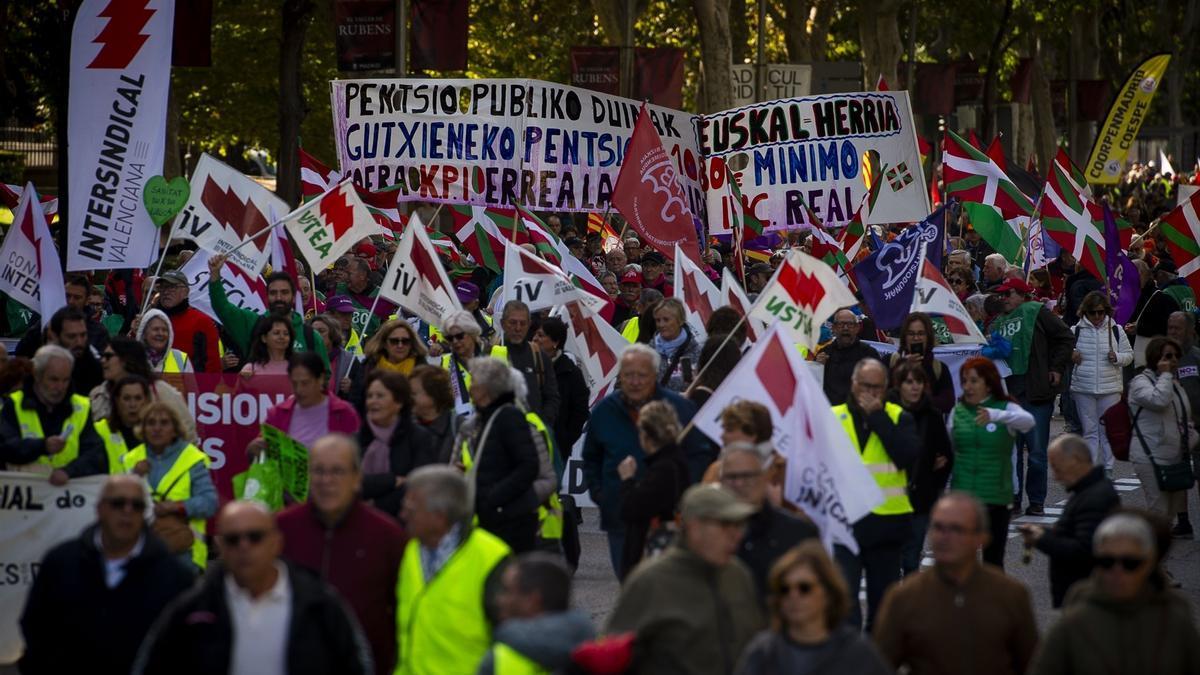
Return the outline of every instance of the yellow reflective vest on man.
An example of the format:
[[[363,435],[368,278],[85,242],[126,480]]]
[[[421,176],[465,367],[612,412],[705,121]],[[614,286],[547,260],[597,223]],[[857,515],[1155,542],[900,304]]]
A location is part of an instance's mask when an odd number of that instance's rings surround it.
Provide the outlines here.
[[[848,404],[842,404],[831,408],[851,441],[861,460],[871,474],[884,495],[884,501],[872,510],[873,514],[883,516],[908,514],[914,512],[907,494],[907,473],[895,465],[887,453],[879,436],[871,431],[865,445],[861,443]],[[903,411],[902,407],[888,401],[885,405],[885,411],[892,423],[897,424]]]
[[[81,435],[90,420],[90,402],[88,398],[77,395],[70,395],[70,401],[72,412],[63,425],[61,433],[66,443],[61,451],[53,455],[42,455],[35,463],[57,469],[61,469],[79,457]],[[46,439],[37,411],[23,406],[25,392],[19,390],[8,395],[23,439]]]

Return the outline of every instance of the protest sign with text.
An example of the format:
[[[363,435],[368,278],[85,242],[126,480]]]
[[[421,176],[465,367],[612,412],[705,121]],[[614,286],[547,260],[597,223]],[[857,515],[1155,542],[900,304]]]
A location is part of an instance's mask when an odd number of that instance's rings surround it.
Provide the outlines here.
[[[56,248],[43,209],[39,206],[37,193],[30,182],[22,192],[12,224],[0,249],[0,291],[11,300],[40,314],[43,328],[47,326],[53,313],[66,305],[64,281]]]
[[[773,325],[777,320],[789,333],[795,342],[810,350],[816,346],[820,335],[821,324],[838,309],[858,304],[856,298],[837,277],[836,273],[824,262],[793,248],[760,294],[749,315],[749,319],[757,319]]]
[[[420,218],[413,217],[401,237],[379,292],[380,297],[391,301],[413,313],[429,324],[439,326],[443,318],[451,312],[462,309],[461,304],[422,223]]]

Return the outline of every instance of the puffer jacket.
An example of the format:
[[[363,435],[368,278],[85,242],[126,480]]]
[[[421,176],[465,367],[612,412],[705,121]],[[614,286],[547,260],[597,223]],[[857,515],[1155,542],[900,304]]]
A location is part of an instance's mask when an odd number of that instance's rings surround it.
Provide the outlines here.
[[[1130,380],[1128,399],[1130,414],[1135,426],[1135,431],[1130,444],[1130,460],[1135,463],[1150,464],[1144,448],[1150,448],[1155,462],[1161,465],[1181,462],[1184,442],[1180,434],[1180,428],[1189,428],[1192,415],[1186,394],[1172,372],[1159,374],[1145,368]],[[1192,430],[1189,434],[1188,447],[1194,447],[1197,440],[1197,433]]]
[[[1082,362],[1074,366],[1071,382],[1071,392],[1076,393],[1094,395],[1116,394],[1123,390],[1122,368],[1133,362],[1133,351],[1123,330],[1116,327],[1111,318],[1106,318],[1099,328],[1095,326],[1086,317],[1071,328],[1075,338],[1075,351],[1081,352]],[[1107,359],[1110,350],[1116,353],[1118,361],[1114,364]]]

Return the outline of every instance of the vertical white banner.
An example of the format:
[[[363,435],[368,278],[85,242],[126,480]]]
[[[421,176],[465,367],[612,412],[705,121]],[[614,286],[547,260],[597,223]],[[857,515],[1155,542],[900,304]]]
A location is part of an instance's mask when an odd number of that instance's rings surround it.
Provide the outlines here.
[[[76,18],[72,34],[68,122],[69,196],[67,267],[69,271],[147,267],[157,255],[158,231],[144,208],[142,194],[147,179],[162,173],[170,74],[174,0],[84,0]]]

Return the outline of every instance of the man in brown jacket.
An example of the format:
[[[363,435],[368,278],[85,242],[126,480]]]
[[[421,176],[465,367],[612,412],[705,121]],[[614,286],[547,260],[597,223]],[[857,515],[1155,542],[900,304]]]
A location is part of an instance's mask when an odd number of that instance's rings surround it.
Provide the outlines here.
[[[891,588],[884,599],[875,624],[874,637],[885,658],[898,669],[907,666],[911,675],[1019,675],[1025,673],[1037,644],[1037,627],[1027,589],[994,567],[977,561],[977,553],[987,542],[989,532],[985,508],[970,494],[951,492],[937,502],[931,515],[930,538],[935,565]]]

